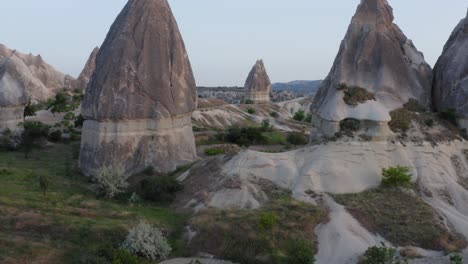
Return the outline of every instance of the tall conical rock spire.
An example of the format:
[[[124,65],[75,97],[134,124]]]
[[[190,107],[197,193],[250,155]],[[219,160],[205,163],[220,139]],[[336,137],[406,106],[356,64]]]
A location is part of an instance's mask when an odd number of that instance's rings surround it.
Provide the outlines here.
[[[316,95],[312,109],[321,120],[324,120],[330,124],[318,126],[326,127],[322,132],[328,135],[333,134],[339,130],[339,122],[348,118],[370,121],[384,124],[391,120],[389,112],[401,107],[411,99],[415,99],[423,106],[428,107],[430,103],[430,96],[432,76],[431,67],[425,62],[423,54],[417,50],[413,44],[393,22],[394,18],[392,9],[386,0],[362,0],[351,22],[330,72]],[[357,98],[345,98],[345,94],[352,95],[364,95]]]
[[[270,95],[272,91],[272,85],[269,77],[265,68],[263,60],[257,60],[255,64],[249,74],[244,86],[246,94],[246,98],[255,102],[270,102]]]
[[[464,128],[468,128],[468,106],[466,103],[468,99],[468,14],[467,17],[461,20],[452,33],[444,47],[442,54],[438,60],[434,69],[433,96],[433,100],[436,110],[442,111],[450,109],[454,109],[459,119],[460,125]]]
[[[167,0],[129,0],[115,21],[97,55],[96,67],[87,89],[82,107],[82,113],[85,118],[80,165],[83,172],[89,175],[102,166],[123,166],[127,173],[135,173],[152,166],[156,171],[165,172],[174,170],[177,166],[191,162],[196,158],[196,152],[190,117],[192,112],[196,109],[197,101],[196,85],[183,40]]]

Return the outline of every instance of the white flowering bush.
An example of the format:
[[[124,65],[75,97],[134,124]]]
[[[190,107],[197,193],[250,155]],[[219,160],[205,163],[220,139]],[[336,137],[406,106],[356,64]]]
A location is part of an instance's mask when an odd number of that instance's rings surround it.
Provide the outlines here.
[[[139,255],[146,258],[154,260],[167,258],[172,249],[167,240],[159,229],[141,220],[138,225],[132,228],[129,232],[126,239],[122,245],[122,248],[134,254]]]
[[[97,190],[98,194],[100,194],[108,198],[113,198],[118,194],[124,192],[128,185],[127,180],[129,176],[125,174],[124,167],[119,165],[114,167],[110,166],[104,166],[97,170],[94,176],[95,186]]]

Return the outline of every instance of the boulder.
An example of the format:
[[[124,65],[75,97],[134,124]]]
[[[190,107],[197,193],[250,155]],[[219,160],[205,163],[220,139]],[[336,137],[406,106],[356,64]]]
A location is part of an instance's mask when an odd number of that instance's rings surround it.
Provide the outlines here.
[[[272,86],[271,82],[264,65],[263,60],[258,60],[250,72],[244,86],[246,95],[246,99],[252,100],[257,103],[262,103],[270,101],[270,95],[272,91]]]
[[[85,119],[82,136],[80,159],[80,168],[85,175],[91,175],[99,168],[105,166],[123,166],[127,174],[134,174],[142,171],[151,166],[158,172],[171,172],[178,166],[193,162],[196,158],[196,150],[194,136],[192,130],[191,115],[197,106],[197,95],[195,81],[183,40],[167,0],[130,0],[116,19],[97,55],[96,67],[86,91],[82,107],[82,113]]]
[[[432,72],[431,68],[425,61],[423,54],[416,49],[411,40],[406,37],[397,25],[393,23],[394,18],[392,9],[386,0],[361,0],[344,39],[341,44],[337,57],[329,74],[322,84],[315,98],[312,109],[315,115],[314,122],[314,127],[318,128],[316,135],[332,136],[339,131],[339,121],[350,118],[360,120],[364,122],[371,136],[384,136],[391,133],[387,124],[391,119],[390,112],[401,107],[411,99],[416,99],[422,107],[429,107],[431,102],[431,94]]]
[[[439,111],[444,111],[453,109],[457,115],[460,126],[466,129],[468,128],[468,106],[466,103],[468,99],[468,14],[467,17],[461,20],[452,33],[449,39],[445,45],[442,54],[435,65],[434,72],[433,92],[432,96],[435,109]]]

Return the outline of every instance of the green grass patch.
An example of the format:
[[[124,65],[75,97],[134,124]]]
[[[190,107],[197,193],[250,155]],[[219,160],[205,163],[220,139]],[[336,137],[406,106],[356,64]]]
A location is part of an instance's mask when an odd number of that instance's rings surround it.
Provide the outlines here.
[[[416,195],[413,190],[400,188],[378,188],[356,194],[335,195],[335,198],[338,203],[345,205],[347,210],[366,227],[370,231],[381,235],[394,244],[401,246],[416,246],[429,249],[452,251],[460,250],[466,246],[466,241],[456,234],[452,234],[443,227],[432,208]]]
[[[95,258],[99,249],[111,246],[117,248],[124,238],[128,229],[142,219],[167,231],[169,239],[174,248],[174,254],[184,252],[184,244],[180,242],[181,233],[187,219],[186,215],[177,213],[166,207],[157,206],[152,203],[142,203],[131,205],[125,201],[97,199],[87,178],[79,174],[76,168],[77,161],[76,144],[57,144],[40,150],[34,150],[31,154],[29,159],[25,159],[22,152],[8,152],[0,151],[0,176],[2,180],[0,187],[0,225],[2,229],[0,236],[0,262],[4,263],[12,259],[17,260],[25,259],[29,262],[48,263],[96,263],[84,261]],[[49,182],[48,190],[45,196],[41,191],[39,181],[39,175],[46,175]],[[179,169],[176,173],[180,173],[188,169],[184,167]]]
[[[208,209],[189,221],[198,234],[191,243],[191,252],[209,252],[220,258],[227,259],[239,263],[247,264],[274,263],[310,263],[313,258],[313,254],[317,252],[317,243],[314,230],[317,225],[327,220],[327,211],[322,208],[293,200],[288,197],[281,197],[273,200],[263,208],[258,210],[248,210],[234,209],[230,210]],[[297,257],[301,262],[290,262],[292,257]],[[306,262],[302,262],[305,258]]]

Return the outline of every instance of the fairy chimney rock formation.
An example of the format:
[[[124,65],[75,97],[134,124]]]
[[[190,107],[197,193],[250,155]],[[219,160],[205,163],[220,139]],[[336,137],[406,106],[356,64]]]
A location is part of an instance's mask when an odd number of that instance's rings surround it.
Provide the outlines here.
[[[394,18],[392,9],[386,0],[362,0],[352,20],[345,37],[341,44],[337,57],[329,74],[322,84],[315,98],[312,110],[315,114],[314,123],[317,135],[331,136],[340,130],[340,121],[350,118],[359,120],[366,124],[370,136],[385,136],[391,133],[387,125],[391,118],[389,113],[394,110],[400,108],[411,99],[417,100],[422,107],[429,107],[431,102],[432,69],[425,61],[423,54],[416,49],[411,40],[406,37],[397,25],[393,23]]]
[[[123,166],[126,173],[131,174],[140,172],[151,166],[158,172],[167,172],[175,170],[177,166],[193,162],[196,157],[196,148],[191,122],[191,113],[197,108],[197,97],[195,81],[183,40],[167,0],[129,0],[111,28],[97,55],[96,68],[87,88],[82,106],[82,114],[86,120],[83,129],[80,158],[80,168],[84,174],[91,175],[102,166]]]
[[[261,103],[270,102],[270,95],[272,91],[272,86],[271,82],[264,65],[263,60],[258,60],[250,72],[244,86],[246,95],[246,99],[250,100],[257,103]]]
[[[80,74],[77,80],[77,85],[76,85],[78,89],[85,90],[96,67],[96,58],[99,51],[99,47],[95,47],[91,54],[90,55],[86,63],[84,68]]]
[[[459,124],[463,128],[468,129],[468,106],[466,103],[468,99],[468,13],[467,17],[461,20],[452,33],[445,46],[442,54],[438,60],[434,69],[433,96],[433,103],[437,111],[455,110]]]

